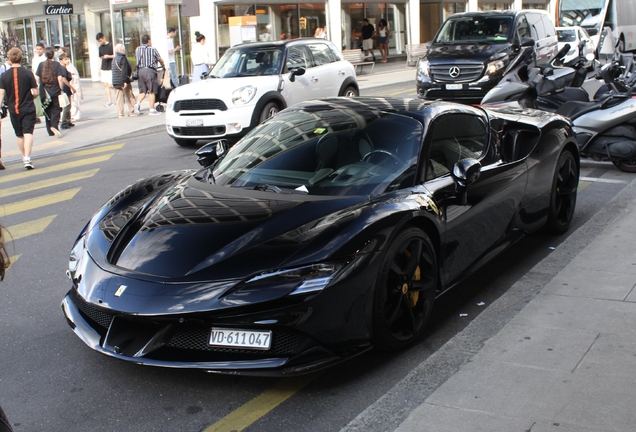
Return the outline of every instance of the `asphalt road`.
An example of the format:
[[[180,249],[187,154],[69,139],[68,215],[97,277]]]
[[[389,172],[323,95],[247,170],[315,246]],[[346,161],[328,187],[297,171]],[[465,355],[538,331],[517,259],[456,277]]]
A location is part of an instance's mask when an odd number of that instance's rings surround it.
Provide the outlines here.
[[[325,371],[310,376],[283,380],[277,379],[210,375],[197,371],[173,370],[139,366],[100,355],[87,348],[72,332],[61,312],[60,301],[71,286],[65,275],[69,251],[76,236],[92,214],[111,196],[137,179],[156,173],[179,169],[198,168],[191,148],[179,147],[164,133],[38,159],[36,171],[27,172],[14,166],[0,175],[0,218],[15,238],[9,247],[15,261],[0,289],[0,402],[17,431],[199,431],[228,430],[268,431],[332,431],[341,429],[465,326],[564,239],[538,235],[527,237],[473,278],[439,300],[426,338],[419,344],[399,354],[368,353]],[[605,163],[584,163],[578,203],[572,231],[581,226],[634,178]],[[397,85],[374,91],[375,95],[414,96],[413,85]]]

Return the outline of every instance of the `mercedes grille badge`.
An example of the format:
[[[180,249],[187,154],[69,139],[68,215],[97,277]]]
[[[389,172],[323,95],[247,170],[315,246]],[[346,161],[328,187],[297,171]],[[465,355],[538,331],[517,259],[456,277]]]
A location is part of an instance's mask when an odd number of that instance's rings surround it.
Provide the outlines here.
[[[459,76],[460,74],[460,70],[458,67],[454,66],[449,69],[449,75],[453,78],[455,78]]]

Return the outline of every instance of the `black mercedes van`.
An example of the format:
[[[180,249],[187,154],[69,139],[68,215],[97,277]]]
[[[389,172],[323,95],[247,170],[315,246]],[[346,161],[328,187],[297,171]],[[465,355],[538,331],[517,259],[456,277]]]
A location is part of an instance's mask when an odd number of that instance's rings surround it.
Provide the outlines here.
[[[472,104],[479,103],[485,94],[499,82],[507,65],[520,51],[520,40],[525,37],[535,39],[538,63],[546,63],[553,58],[557,51],[557,38],[555,28],[547,12],[540,10],[507,10],[505,11],[491,11],[469,12],[451,15],[440,28],[433,41],[429,42],[427,54],[420,58],[417,66],[416,83],[418,95],[421,99],[434,100],[441,99]]]

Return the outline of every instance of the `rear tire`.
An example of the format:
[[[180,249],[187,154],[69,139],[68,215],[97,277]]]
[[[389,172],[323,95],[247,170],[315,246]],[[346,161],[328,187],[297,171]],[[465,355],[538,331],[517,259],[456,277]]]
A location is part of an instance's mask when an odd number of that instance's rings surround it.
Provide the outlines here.
[[[174,138],[174,142],[175,141],[177,145],[185,147],[189,146],[193,146],[196,144],[197,140],[187,139]]]
[[[553,234],[561,234],[567,231],[572,221],[576,203],[578,183],[579,181],[579,169],[573,155],[569,150],[565,150],[561,154],[557,163],[553,179],[550,201],[548,219],[545,227],[547,232]]]
[[[387,249],[375,284],[373,314],[373,344],[376,349],[387,351],[395,351],[406,347],[415,342],[421,336],[430,317],[437,288],[438,272],[435,249],[426,233],[419,228],[411,227],[400,232]]]
[[[612,160],[612,163],[620,170],[624,172],[631,173],[636,173],[636,160]]]

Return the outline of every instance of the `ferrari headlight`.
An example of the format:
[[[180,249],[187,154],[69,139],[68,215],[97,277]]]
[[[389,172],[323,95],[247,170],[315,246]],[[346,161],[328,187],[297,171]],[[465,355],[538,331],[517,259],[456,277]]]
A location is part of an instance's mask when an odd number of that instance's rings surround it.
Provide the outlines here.
[[[81,259],[84,255],[86,250],[86,231],[83,231],[81,235],[76,242],[71,251],[69,258],[69,263],[68,268],[67,275],[72,281],[75,277],[75,274],[79,266]]]
[[[288,283],[296,280],[298,283],[294,290],[289,295],[305,294],[320,291],[324,289],[343,266],[342,263],[322,263],[303,267],[281,270],[260,274],[246,281],[247,284],[258,282],[261,283]]]
[[[420,75],[431,78],[430,77],[430,63],[429,61],[422,58],[418,62],[418,71]]]
[[[246,86],[238,89],[232,93],[232,102],[236,105],[249,103],[254,97],[256,95],[257,87],[251,86]]]
[[[505,64],[503,60],[496,60],[487,64],[486,70],[486,74],[488,75],[492,75],[503,69],[505,66]]]

